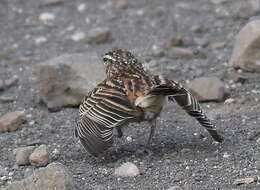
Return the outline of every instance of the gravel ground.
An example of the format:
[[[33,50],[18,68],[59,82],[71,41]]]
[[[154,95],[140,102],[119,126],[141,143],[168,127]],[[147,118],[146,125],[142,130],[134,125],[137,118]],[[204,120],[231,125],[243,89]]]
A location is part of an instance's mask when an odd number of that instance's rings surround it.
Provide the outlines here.
[[[155,1],[135,0],[127,2],[127,8],[115,8],[115,1],[110,0],[90,1],[77,0],[73,1],[63,0],[63,4],[55,6],[41,6],[42,1],[28,0],[1,0],[0,5],[0,78],[4,79],[16,75],[19,79],[18,84],[1,92],[1,95],[12,97],[16,100],[12,103],[0,104],[0,116],[11,111],[24,110],[28,121],[24,125],[23,129],[19,131],[0,134],[0,163],[10,174],[8,181],[0,181],[0,187],[4,187],[14,181],[23,179],[26,168],[35,169],[31,166],[16,166],[12,154],[12,150],[18,147],[36,144],[46,144],[51,152],[56,148],[60,153],[57,157],[52,156],[50,162],[57,161],[69,168],[77,185],[83,189],[167,189],[175,185],[187,190],[215,189],[260,189],[259,181],[260,163],[259,141],[260,137],[260,106],[259,101],[260,95],[251,90],[260,89],[260,82],[259,73],[242,73],[248,78],[244,84],[240,85],[232,82],[232,76],[238,72],[227,65],[232,52],[235,36],[249,19],[239,16],[241,12],[240,6],[243,0],[232,0],[216,5],[207,0],[174,0]],[[227,88],[229,98],[235,99],[235,103],[227,104],[220,102],[202,103],[203,108],[213,120],[220,132],[225,138],[225,142],[221,144],[216,144],[203,129],[181,110],[173,105],[167,106],[158,122],[159,125],[152,143],[152,154],[148,155],[141,151],[148,136],[149,127],[147,123],[133,124],[124,130],[124,137],[116,140],[114,146],[106,153],[102,159],[97,159],[87,154],[73,136],[74,121],[79,111],[75,108],[67,108],[51,114],[44,105],[38,103],[38,89],[33,72],[34,66],[42,62],[66,53],[75,53],[94,52],[98,56],[116,47],[132,50],[154,73],[163,74],[177,81],[184,81],[203,76],[215,76],[223,80]],[[112,37],[105,43],[98,44],[88,43],[84,40],[75,41],[71,39],[72,35],[78,32],[88,32],[91,28],[106,27],[110,32]],[[192,58],[170,58],[167,54],[167,49],[165,44],[169,43],[170,39],[178,36],[182,38],[186,46],[198,55]],[[141,171],[141,176],[131,178],[120,178],[113,175],[115,168],[126,162],[134,162]],[[254,183],[237,186],[233,185],[234,179],[252,177],[256,179]],[[47,23],[39,20],[39,15],[46,12],[54,14],[55,19]],[[209,42],[209,46],[201,47],[198,43],[204,40]],[[127,135],[133,138],[133,143],[126,140]],[[224,41],[223,47],[216,47]]]

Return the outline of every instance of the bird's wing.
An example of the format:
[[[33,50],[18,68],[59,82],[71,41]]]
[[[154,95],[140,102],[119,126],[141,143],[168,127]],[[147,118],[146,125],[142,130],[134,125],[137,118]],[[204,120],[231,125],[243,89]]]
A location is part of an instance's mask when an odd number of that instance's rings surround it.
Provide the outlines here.
[[[76,136],[78,136],[85,149],[95,156],[101,153],[110,147],[113,143],[113,127],[119,126],[132,120],[138,120],[139,117],[142,117],[142,112],[133,105],[130,102],[122,89],[111,86],[106,85],[97,88],[92,91],[84,100],[80,108],[80,120],[77,125],[75,131]]]
[[[199,103],[195,97],[187,90],[180,85],[179,83],[165,79],[155,76],[156,81],[157,85],[152,88],[151,89],[148,94],[155,95],[164,95],[169,96],[169,100],[176,102],[179,106],[180,106],[191,116],[197,119],[197,120],[202,126],[206,128],[209,133],[210,133],[214,140],[221,142],[223,141],[223,138],[217,133],[216,128],[208,118],[203,112],[201,107]]]

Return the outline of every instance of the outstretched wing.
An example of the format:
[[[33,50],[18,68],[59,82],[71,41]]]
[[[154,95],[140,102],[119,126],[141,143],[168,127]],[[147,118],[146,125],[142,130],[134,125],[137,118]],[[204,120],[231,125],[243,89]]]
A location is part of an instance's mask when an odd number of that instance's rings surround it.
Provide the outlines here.
[[[108,85],[104,83],[104,84],[93,90],[84,100],[80,107],[80,120],[77,125],[75,131],[76,136],[78,136],[81,142],[85,149],[95,156],[101,153],[110,147],[113,143],[113,128],[133,120],[137,120],[141,117],[143,113],[134,106],[130,102],[122,89],[117,86],[112,85]]]
[[[158,82],[159,84],[150,90],[149,94],[154,95],[165,95],[169,96],[169,100],[176,102],[179,106],[180,106],[191,116],[197,119],[198,122],[204,127],[205,127],[210,134],[213,138],[215,140],[218,142],[222,142],[223,138],[217,133],[216,128],[211,122],[208,118],[203,112],[199,103],[193,95],[179,84],[173,81],[168,80],[164,79],[162,83]]]

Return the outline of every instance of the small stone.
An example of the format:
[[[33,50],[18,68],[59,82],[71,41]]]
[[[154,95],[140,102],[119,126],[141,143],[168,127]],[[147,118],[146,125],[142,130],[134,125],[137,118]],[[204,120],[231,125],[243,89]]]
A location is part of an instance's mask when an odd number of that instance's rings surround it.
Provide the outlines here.
[[[228,0],[210,0],[211,3],[216,4],[220,4],[226,2]]]
[[[236,39],[233,51],[229,64],[235,68],[240,68],[246,71],[259,72],[260,72],[260,53],[259,55],[260,47],[260,20],[254,20],[250,22],[239,32],[239,33],[236,38]]]
[[[16,164],[19,165],[26,165],[30,164],[29,159],[29,157],[36,147],[34,146],[30,146],[26,147],[23,147],[17,148],[13,150],[13,153],[15,157]]]
[[[22,124],[24,120],[24,112],[20,111],[16,111],[14,112],[10,112],[6,114],[5,115],[0,117],[0,132],[13,131],[17,130],[22,128]]]
[[[42,6],[55,6],[63,4],[63,1],[59,0],[44,0],[42,4]]]
[[[57,57],[43,63],[37,64],[34,72],[37,79],[37,83],[39,90],[39,97],[40,101],[47,105],[48,109],[51,111],[59,111],[63,107],[67,107],[71,106],[73,107],[78,106],[81,102],[84,96],[105,78],[104,66],[100,61],[98,56],[93,52],[89,51],[83,54],[74,54],[68,55],[68,54]]]
[[[80,41],[86,38],[86,34],[84,32],[78,31],[76,32],[75,33],[71,35],[71,39],[76,42]]]
[[[203,38],[196,38],[194,39],[195,43],[204,48],[208,46],[209,45],[209,41],[207,39]]]
[[[223,156],[223,158],[229,158],[231,155],[226,152],[225,152]]]
[[[151,55],[155,57],[160,57],[164,56],[164,53],[163,48],[160,47],[156,45],[153,45],[151,51]]]
[[[191,152],[191,149],[187,148],[183,148],[181,151],[181,153],[185,154],[186,153]]]
[[[32,154],[31,154],[29,158],[31,165],[38,167],[42,167],[47,165],[49,161],[49,154],[47,150],[47,146],[46,145],[42,145],[40,146],[34,150]]]
[[[183,46],[184,44],[183,38],[179,36],[175,37],[171,37],[173,38],[169,41],[168,46],[169,48],[179,46]]]
[[[259,137],[256,141],[258,145],[259,144],[260,146],[260,139]]]
[[[248,184],[252,183],[256,181],[255,179],[250,177],[251,178],[241,178],[237,179],[232,183],[235,185]]]
[[[9,103],[14,101],[14,98],[6,96],[0,96],[0,104]]]
[[[255,164],[255,168],[259,170],[260,170],[260,161],[256,161]]]
[[[194,56],[194,55],[193,51],[187,48],[173,47],[169,50],[169,56],[172,57],[190,57]]]
[[[223,100],[224,96],[224,86],[223,82],[219,79],[215,77],[200,77],[202,78],[197,78],[193,80],[188,84],[188,88],[195,97],[200,101],[219,101]]]
[[[224,104],[231,104],[236,102],[236,100],[232,98],[229,98],[225,100]]]
[[[30,62],[31,61],[29,57],[22,57],[18,58],[15,62],[17,64],[25,64]]]
[[[11,184],[4,189],[5,190],[16,190],[20,189],[35,190],[54,190],[52,189],[59,190],[74,190],[78,189],[76,185],[73,180],[72,175],[62,164],[54,163],[50,163],[47,167],[36,170],[32,175],[26,176],[26,178],[21,181],[18,181]]]
[[[127,135],[126,139],[128,142],[132,142],[133,141],[132,137],[128,136]]]
[[[3,80],[0,79],[0,90],[4,90],[5,88],[9,88],[16,84],[19,80],[18,76],[14,75],[16,76],[14,76],[11,78],[10,78]]]
[[[56,16],[52,13],[46,12],[42,13],[41,13],[39,17],[39,20],[45,23],[47,23],[51,21],[54,21],[55,17]]]
[[[170,187],[166,190],[181,190],[181,187],[179,186],[173,186],[171,187]]]
[[[59,150],[55,148],[52,152],[52,158],[56,160],[57,159],[59,159],[57,158],[61,155],[60,154]]]
[[[41,36],[35,39],[35,44],[38,45],[39,45],[47,41],[47,38],[43,36]]]
[[[82,13],[83,12],[86,10],[86,4],[84,3],[82,3],[78,5],[77,8],[78,12]]]
[[[8,174],[8,173],[5,168],[0,165],[0,177],[3,176],[7,176]]]
[[[115,8],[120,9],[124,9],[128,7],[127,1],[125,0],[117,0],[115,3]]]
[[[31,175],[33,174],[33,169],[31,168],[26,168],[24,172],[24,177],[26,178]]]
[[[225,47],[225,42],[215,42],[217,43],[213,43],[209,46],[213,49],[220,49]]]
[[[104,42],[108,41],[110,34],[110,30],[107,28],[101,27],[97,27],[99,28],[94,28],[89,31],[87,37],[88,41],[91,43],[106,43]]]
[[[119,167],[115,169],[115,173],[113,173],[117,176],[128,177],[132,177],[140,175],[139,169],[138,169],[136,165],[130,162],[127,162],[123,164]]]

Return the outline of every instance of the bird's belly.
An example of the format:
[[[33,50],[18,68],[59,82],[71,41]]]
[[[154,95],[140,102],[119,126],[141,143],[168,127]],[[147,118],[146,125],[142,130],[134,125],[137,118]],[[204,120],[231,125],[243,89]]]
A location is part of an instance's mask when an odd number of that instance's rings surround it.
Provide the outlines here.
[[[153,96],[150,95],[146,96],[142,96],[137,98],[135,102],[135,105],[139,107],[143,110],[144,114],[144,120],[151,120],[155,118],[159,115],[161,111],[165,100],[165,96],[160,95],[158,96]]]

